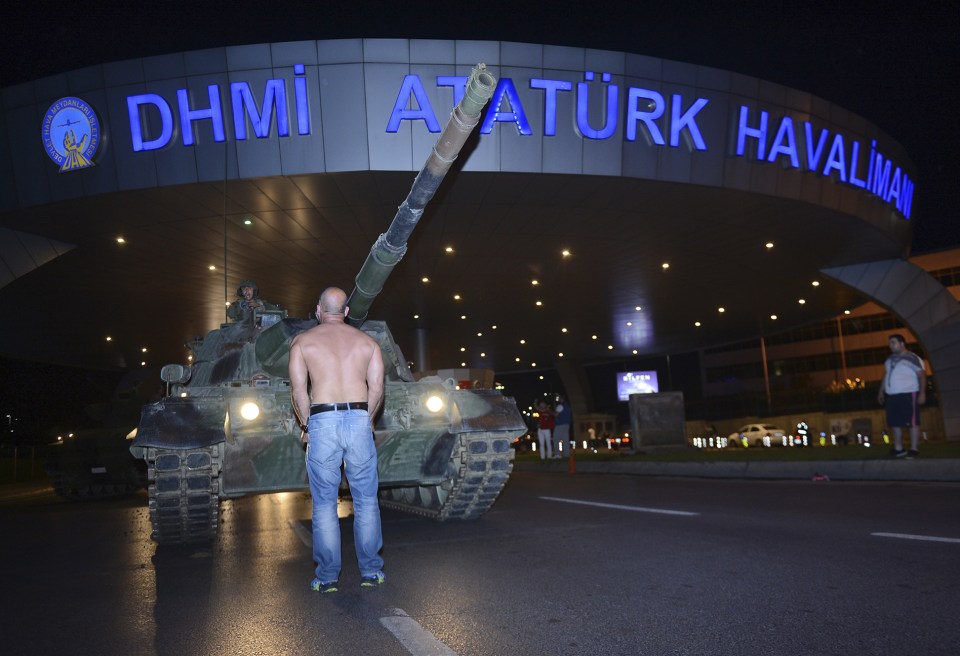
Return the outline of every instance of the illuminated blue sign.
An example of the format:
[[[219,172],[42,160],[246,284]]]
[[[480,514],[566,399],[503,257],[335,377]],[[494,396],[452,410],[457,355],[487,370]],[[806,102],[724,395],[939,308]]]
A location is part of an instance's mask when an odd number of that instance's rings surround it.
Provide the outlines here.
[[[727,156],[812,173],[869,192],[910,219],[915,184],[893,160],[881,152],[875,139],[867,143],[789,115],[775,116],[747,105],[731,107],[704,97],[674,93],[666,95],[654,89],[616,84],[611,73],[586,71],[580,81],[530,77],[527,87],[543,94],[543,137],[555,137],[560,129],[557,119],[561,103],[567,103],[574,121],[570,129],[582,139],[603,140],[618,138],[634,143],[639,138],[649,146],[678,148],[682,145],[691,153],[723,148]],[[175,104],[154,92],[127,96],[131,143],[135,152],[157,150],[174,144],[178,133],[183,146],[195,145],[197,125],[209,121],[214,142],[223,142],[230,134],[236,141],[248,140],[250,133],[259,139],[270,138],[275,125],[276,137],[290,138],[296,116],[296,135],[310,135],[313,123],[308,99],[305,66],[294,65],[293,90],[283,78],[267,80],[260,95],[255,94],[248,82],[231,82],[227,93],[233,118],[232,126],[225,125],[221,86],[210,84],[200,99],[192,99],[187,89],[178,89]],[[422,121],[429,133],[440,133],[440,123],[420,75],[405,74],[386,120],[386,133],[397,133],[404,122]],[[490,135],[498,124],[512,125],[520,138],[534,135],[515,80],[504,76],[499,81],[478,131]],[[453,102],[450,108],[440,108],[444,115],[464,96],[467,76],[437,76],[434,81],[437,88],[452,88]],[[712,112],[729,112],[729,134],[703,133],[698,121]],[[719,144],[708,143],[708,139],[724,141]]]
[[[95,166],[94,160],[100,141],[100,125],[96,113],[88,103],[78,97],[66,97],[58,100],[50,106],[42,121],[41,136],[47,154],[60,168],[61,173]]]
[[[748,141],[754,146],[749,153],[759,161],[774,162],[779,161],[790,168],[814,171],[824,176],[835,175],[837,180],[866,190],[892,205],[906,217],[910,218],[914,184],[899,166],[893,168],[892,161],[876,150],[876,140],[871,141],[869,154],[862,155],[860,141],[851,140],[848,144],[841,133],[832,134],[825,128],[816,133],[810,121],[803,122],[802,138],[798,140],[792,117],[782,116],[774,137],[769,140],[769,112],[760,112],[758,117],[751,119],[749,107],[740,106],[735,155],[746,156]]]
[[[810,171],[865,190],[893,206],[906,218],[910,218],[915,184],[902,169],[878,150],[876,140],[872,140],[868,149],[859,142],[822,128],[817,133],[809,120],[802,123],[802,139],[798,139],[793,117],[781,116],[773,134],[770,128],[770,114],[764,111],[753,117],[749,106],[741,105],[736,111],[735,148],[727,148],[728,155],[769,163],[779,162],[789,168]],[[649,145],[680,147],[682,136],[689,151],[708,151],[708,145],[696,119],[710,102],[709,98],[699,97],[688,103],[681,94],[673,94],[668,98],[656,90],[628,86],[624,108],[623,139],[633,143],[640,133]],[[589,120],[589,84],[597,82],[595,72],[585,72],[583,82],[576,83],[574,131],[584,139],[607,140],[619,133],[620,88],[606,71],[600,75],[600,82],[605,85],[603,123],[594,127]],[[402,121],[423,120],[429,132],[439,132],[440,128],[419,75],[410,74],[405,76],[386,127],[388,133],[398,132]],[[525,137],[533,134],[513,79],[501,77],[480,129],[481,134],[491,134],[495,123],[515,123],[518,134]],[[528,87],[544,92],[543,136],[550,137],[557,135],[557,106],[562,92],[575,93],[571,81],[531,78]],[[436,77],[437,87],[454,86],[454,105],[463,96],[466,77]]]
[[[284,79],[271,79],[266,83],[262,100],[258,103],[247,82],[230,83],[230,95],[233,112],[234,138],[239,141],[247,140],[247,118],[251,124],[256,138],[269,138],[271,126],[275,117],[278,136],[289,136],[289,122],[286,83]],[[174,116],[169,104],[161,95],[146,93],[126,97],[132,143],[134,152],[160,149],[170,144],[174,133]],[[183,145],[187,146],[195,144],[194,123],[204,120],[211,120],[214,142],[225,141],[225,130],[219,85],[207,86],[207,101],[203,107],[192,108],[187,88],[176,91]],[[303,135],[310,134],[310,118],[307,97],[304,65],[298,63],[294,68],[294,92],[298,134]],[[159,134],[146,136],[143,128],[145,111],[158,112],[160,120]]]

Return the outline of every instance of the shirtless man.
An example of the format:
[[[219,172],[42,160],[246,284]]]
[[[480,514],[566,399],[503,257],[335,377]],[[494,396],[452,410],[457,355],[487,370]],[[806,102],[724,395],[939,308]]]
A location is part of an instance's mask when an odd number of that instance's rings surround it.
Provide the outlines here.
[[[329,287],[321,295],[316,309],[320,324],[296,336],[290,346],[289,373],[294,408],[302,430],[308,434],[306,463],[313,504],[312,522],[314,559],[317,564],[311,589],[320,592],[337,592],[341,564],[340,530],[337,509],[340,468],[344,462],[354,506],[354,536],[362,587],[377,587],[384,582],[383,561],[378,552],[383,547],[378,498],[377,456],[372,431],[374,419],[384,399],[384,364],[377,341],[345,322],[348,310],[343,289]]]

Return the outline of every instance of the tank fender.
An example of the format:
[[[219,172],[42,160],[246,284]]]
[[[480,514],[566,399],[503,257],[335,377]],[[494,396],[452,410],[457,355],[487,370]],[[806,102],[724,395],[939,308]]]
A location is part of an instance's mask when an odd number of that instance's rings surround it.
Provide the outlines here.
[[[379,482],[381,486],[432,484],[439,484],[447,477],[446,468],[457,442],[456,437],[444,428],[427,428],[395,433],[378,445],[377,453]]]
[[[226,441],[225,424],[227,406],[222,396],[209,397],[169,397],[143,407],[136,435],[131,446],[131,450],[145,447],[191,449],[203,448]]]
[[[452,432],[463,433],[493,431],[508,431],[519,430],[525,432],[527,427],[513,399],[503,396],[494,390],[458,390],[450,393],[450,402],[452,406],[449,414],[453,425]]]

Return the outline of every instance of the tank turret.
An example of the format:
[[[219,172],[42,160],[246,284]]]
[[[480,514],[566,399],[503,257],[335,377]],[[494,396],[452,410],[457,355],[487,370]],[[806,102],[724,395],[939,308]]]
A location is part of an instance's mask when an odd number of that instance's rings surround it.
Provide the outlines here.
[[[144,406],[130,452],[146,461],[152,537],[157,541],[177,543],[211,539],[217,532],[220,499],[273,491],[307,489],[307,478],[299,427],[293,413],[288,368],[290,343],[297,334],[316,324],[315,320],[289,318],[283,310],[257,310],[235,323],[224,324],[190,345],[195,355],[191,366],[168,365],[160,372],[168,393],[160,401]],[[386,232],[377,239],[359,272],[349,301],[350,321],[378,341],[385,366],[385,407],[375,426],[381,504],[441,520],[478,518],[492,505],[512,471],[512,441],[527,430],[514,401],[491,389],[460,390],[453,379],[433,376],[416,380],[385,322],[365,320],[372,302],[405,252],[409,236],[476,124],[497,83],[481,63],[467,80],[465,92]]]

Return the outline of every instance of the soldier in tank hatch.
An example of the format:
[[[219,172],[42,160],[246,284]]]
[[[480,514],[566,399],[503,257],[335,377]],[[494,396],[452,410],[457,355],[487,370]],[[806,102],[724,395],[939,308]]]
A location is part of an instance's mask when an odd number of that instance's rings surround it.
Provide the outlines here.
[[[236,293],[238,298],[227,308],[227,316],[229,320],[235,322],[243,320],[251,313],[256,310],[280,310],[281,306],[265,301],[259,297],[259,290],[257,284],[249,278],[240,283]]]

